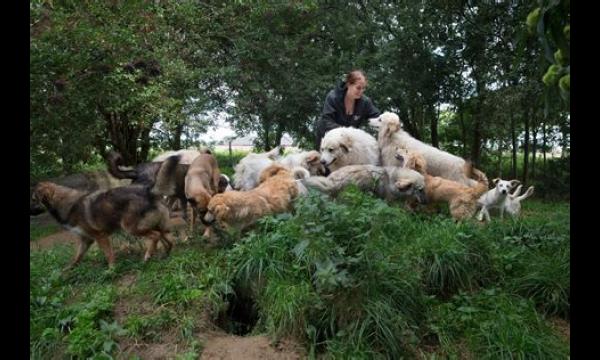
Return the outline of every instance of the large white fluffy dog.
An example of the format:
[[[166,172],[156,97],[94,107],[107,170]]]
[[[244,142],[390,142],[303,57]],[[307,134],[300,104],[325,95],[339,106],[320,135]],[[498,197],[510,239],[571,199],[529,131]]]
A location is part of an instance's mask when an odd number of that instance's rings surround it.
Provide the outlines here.
[[[331,130],[324,135],[321,144],[321,162],[332,172],[344,166],[364,164],[375,165],[380,165],[380,160],[378,144],[376,139],[365,131],[359,129],[348,127],[340,127]]]
[[[398,148],[401,148],[410,152],[420,153],[424,158],[427,164],[427,174],[440,177],[450,180],[472,187],[478,185],[476,180],[468,178],[465,174],[465,160],[459,157],[446,152],[424,143],[414,138],[402,129],[402,124],[397,114],[389,112],[385,112],[377,118],[370,119],[370,125],[379,129],[377,142],[381,150],[381,159],[384,166],[393,165],[397,163],[394,158]],[[479,170],[473,168],[473,172],[480,174]]]

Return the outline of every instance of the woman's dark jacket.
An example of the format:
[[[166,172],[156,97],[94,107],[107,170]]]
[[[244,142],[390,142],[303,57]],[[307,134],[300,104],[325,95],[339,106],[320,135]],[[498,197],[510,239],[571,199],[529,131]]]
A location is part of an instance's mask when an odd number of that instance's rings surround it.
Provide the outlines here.
[[[326,98],[320,118],[316,124],[316,149],[320,150],[320,143],[322,138],[326,132],[332,129],[343,126],[360,127],[366,125],[369,119],[380,115],[380,111],[374,105],[370,98],[364,95],[359,99],[355,100],[354,110],[354,114],[350,115],[346,115],[344,100],[347,90],[346,83],[342,81],[337,87],[329,92]]]

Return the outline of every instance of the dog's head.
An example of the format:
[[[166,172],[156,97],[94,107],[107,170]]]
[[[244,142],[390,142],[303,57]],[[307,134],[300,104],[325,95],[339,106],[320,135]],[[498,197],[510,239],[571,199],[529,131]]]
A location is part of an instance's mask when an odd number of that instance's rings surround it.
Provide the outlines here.
[[[279,164],[274,164],[270,165],[261,172],[259,179],[259,183],[262,183],[271,178],[278,175],[286,175],[292,177],[292,175],[289,170],[285,167]]]
[[[319,152],[314,150],[308,152],[305,156],[304,161],[305,167],[309,172],[311,176],[318,175],[318,176],[325,175],[327,171],[325,167],[321,162],[321,156]]]
[[[369,124],[371,127],[378,128],[380,132],[388,136],[402,129],[402,123],[399,118],[397,114],[389,112],[385,112],[379,116],[375,118],[369,119]]]
[[[520,184],[520,180],[503,180],[499,178],[496,178],[492,181],[495,186],[495,188],[496,192],[502,195],[506,195],[515,187]]]
[[[396,167],[387,167],[386,169],[389,179],[389,191],[396,199],[407,199],[414,198],[420,203],[426,203],[427,201],[425,190],[425,181],[424,176],[412,169]]]
[[[321,146],[320,161],[322,165],[330,171],[334,171],[344,165],[338,161],[352,151],[353,142],[351,138],[342,133],[335,133],[340,135],[338,136],[325,136],[322,141]],[[328,134],[332,134],[330,131]]]
[[[425,159],[421,154],[414,152],[409,152],[403,148],[397,147],[396,150],[395,157],[398,162],[398,167],[403,167],[414,170],[423,175],[427,173],[426,171],[427,167],[427,163]]]
[[[192,196],[187,197],[188,203],[197,210],[202,217],[206,212],[206,210],[211,199],[211,195],[206,191],[199,191]]]
[[[33,203],[33,210],[30,206],[30,212],[32,211],[39,213],[43,212],[43,208],[50,208],[54,198],[57,189],[57,185],[50,182],[41,182],[36,185],[32,194],[31,201],[30,205]]]
[[[218,193],[223,193],[221,192],[229,191],[233,190],[230,184],[231,183],[229,178],[228,176],[224,174],[220,174],[220,176],[218,186]]]

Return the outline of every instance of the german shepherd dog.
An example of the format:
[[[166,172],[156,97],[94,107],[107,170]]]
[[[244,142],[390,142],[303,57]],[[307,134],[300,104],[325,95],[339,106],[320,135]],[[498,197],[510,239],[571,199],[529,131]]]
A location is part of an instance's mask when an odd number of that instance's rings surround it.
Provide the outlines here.
[[[144,258],[145,262],[151,257],[156,248],[158,241],[162,242],[168,255],[173,244],[167,236],[169,232],[167,226],[169,218],[168,209],[159,201],[159,197],[152,193],[151,187],[139,185],[131,185],[105,190],[91,192],[74,189],[48,182],[40,182],[35,188],[33,195],[34,200],[39,201],[50,213],[59,224],[78,235],[78,247],[75,257],[67,269],[72,267],[79,263],[91,244],[95,241],[105,254],[110,268],[114,266],[116,260],[108,237],[117,230],[122,229],[134,236],[142,236],[147,238],[147,248]]]
[[[173,177],[174,182],[169,180],[169,184],[175,185],[167,188],[163,186],[159,187],[155,187],[155,191],[158,191],[157,195],[166,196],[169,200],[169,204],[178,199],[183,210],[184,219],[187,221],[186,201],[185,190],[185,177],[189,168],[189,164],[179,164],[180,155],[176,155],[169,157],[163,162],[148,162],[139,164],[131,170],[124,170],[120,168],[123,164],[123,157],[117,152],[113,151],[109,153],[107,160],[109,173],[117,179],[131,179],[133,184],[137,184],[152,187],[157,183],[157,180],[162,181],[161,176],[163,173]],[[163,170],[159,172],[162,166]]]

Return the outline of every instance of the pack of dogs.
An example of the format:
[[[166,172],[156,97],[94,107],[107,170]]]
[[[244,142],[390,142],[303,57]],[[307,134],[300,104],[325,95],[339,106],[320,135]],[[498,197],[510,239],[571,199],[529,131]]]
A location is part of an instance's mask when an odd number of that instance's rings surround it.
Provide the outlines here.
[[[166,152],[145,163],[126,168],[120,154],[113,151],[107,157],[107,170],[116,179],[131,180],[131,184],[108,189],[90,191],[72,188],[49,182],[38,182],[31,195],[31,215],[47,210],[59,224],[78,235],[77,251],[69,267],[79,263],[92,243],[96,242],[104,254],[110,267],[114,266],[115,258],[109,238],[115,231],[123,231],[146,240],[145,261],[151,259],[160,241],[167,255],[175,244],[168,224],[176,203],[183,209],[183,217],[189,224],[188,235],[194,232],[198,218],[205,228],[202,237],[213,240],[225,231],[244,231],[264,216],[292,211],[294,202],[299,197],[307,195],[311,189],[333,198],[351,184],[388,202],[402,201],[410,211],[426,210],[438,204],[447,204],[451,217],[458,222],[474,218],[483,222],[491,220],[490,211],[497,211],[502,219],[505,212],[514,217],[520,216],[521,202],[533,194],[533,186],[521,195],[522,186],[518,180],[494,179],[490,190],[487,176],[473,166],[471,162],[422,142],[405,131],[397,114],[386,112],[368,122],[377,133],[377,138],[360,129],[341,127],[328,131],[322,140],[320,151],[300,151],[284,154],[284,148],[279,146],[267,152],[247,154],[234,168],[233,182],[220,171],[216,157],[207,149],[202,150],[190,149]]]

